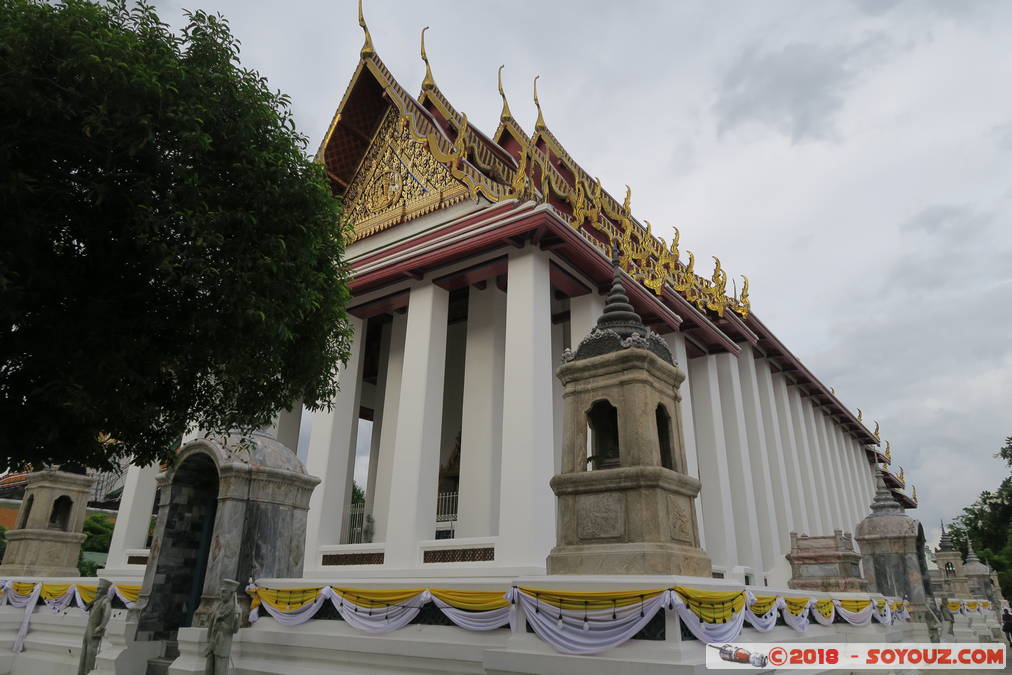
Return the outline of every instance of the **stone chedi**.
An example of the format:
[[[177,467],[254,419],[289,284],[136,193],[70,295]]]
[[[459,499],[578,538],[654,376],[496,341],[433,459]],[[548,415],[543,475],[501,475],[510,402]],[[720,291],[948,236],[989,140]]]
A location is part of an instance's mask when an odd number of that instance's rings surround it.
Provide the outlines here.
[[[700,482],[687,474],[678,389],[685,376],[675,365],[667,345],[656,335],[649,332],[627,299],[616,263],[613,285],[595,329],[581,342],[574,353],[567,352],[557,374],[563,385],[564,426],[561,473],[551,479],[559,511],[557,543],[547,559],[548,574],[666,574],[711,576],[711,560],[700,548],[693,501],[700,491]]]
[[[855,535],[864,558],[863,567],[871,591],[888,596],[909,600],[911,617],[915,623],[925,624],[934,633],[938,618],[929,608],[935,604],[930,588],[927,562],[924,553],[924,534],[920,522],[908,516],[887,487],[882,472],[877,473],[877,492],[871,506],[871,513],[856,526]]]
[[[963,599],[971,597],[968,580],[964,574],[962,557],[960,551],[953,546],[950,536],[945,530],[943,525],[939,546],[935,552],[935,560],[941,573],[943,593],[955,599]]]
[[[790,532],[791,550],[786,557],[791,565],[792,577],[788,583],[789,588],[819,591],[860,592],[867,590],[868,582],[861,577],[860,563],[861,555],[855,550],[852,535],[837,529],[832,536],[815,536],[799,535],[794,532]]]
[[[86,475],[51,469],[46,469],[29,475],[17,522],[17,528],[6,533],[7,545],[0,571],[1,577],[35,576],[75,577],[79,575],[77,564],[81,545],[86,536],[82,533],[86,513],[88,496],[94,479]]]

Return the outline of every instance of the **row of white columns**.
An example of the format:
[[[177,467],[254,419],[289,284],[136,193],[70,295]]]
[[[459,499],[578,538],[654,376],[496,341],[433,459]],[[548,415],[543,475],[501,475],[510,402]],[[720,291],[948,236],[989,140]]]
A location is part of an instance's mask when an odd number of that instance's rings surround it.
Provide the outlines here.
[[[751,573],[758,584],[763,573],[783,563],[791,530],[815,535],[851,530],[866,514],[875,488],[862,446],[746,344],[739,355],[721,353],[688,359],[684,335],[672,332],[665,337],[679,366],[688,373],[680,392],[688,471],[704,484],[696,506],[701,542],[719,570],[731,576]],[[549,479],[557,472],[562,392],[553,374],[563,342],[563,325],[552,326],[548,256],[534,247],[510,252],[508,294],[491,285],[470,288],[464,359],[457,539],[494,537],[497,566],[532,569],[541,567],[555,540],[555,509]],[[332,410],[314,413],[306,460],[307,472],[323,480],[312,496],[307,525],[306,575],[325,574],[321,557],[346,540],[360,411],[366,395],[373,415],[366,507],[375,520],[374,541],[383,547],[385,567],[412,569],[421,564],[420,546],[433,539],[441,448],[446,444],[443,409],[447,344],[448,292],[424,280],[411,288],[408,308],[382,327],[377,384],[367,392],[363,386],[365,321],[351,317],[356,335]],[[149,519],[128,514],[150,512],[157,470],[130,468],[123,496],[124,525],[115,530],[108,568],[126,568],[126,552],[143,547]],[[576,344],[591,330],[603,308],[603,298],[593,293],[570,299],[569,341]],[[281,421],[276,432],[287,439],[299,429]]]
[[[697,456],[689,470],[697,470],[703,485],[699,500],[704,546],[718,571],[735,576],[752,573],[757,584],[760,574],[778,567],[789,549],[789,532],[827,535],[838,529],[849,532],[868,514],[873,482],[863,448],[784,376],[745,344],[738,356],[725,353],[686,359],[683,338],[668,339],[681,366],[689,371],[682,388],[683,416],[692,423],[686,425],[686,451]]]

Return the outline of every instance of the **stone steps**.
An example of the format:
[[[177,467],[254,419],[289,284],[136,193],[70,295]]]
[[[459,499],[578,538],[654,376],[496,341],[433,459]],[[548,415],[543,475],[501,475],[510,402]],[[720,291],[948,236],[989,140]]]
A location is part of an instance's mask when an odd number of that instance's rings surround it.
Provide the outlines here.
[[[162,656],[150,659],[147,661],[146,675],[168,675],[170,667],[179,655],[178,642],[174,640],[166,640]]]

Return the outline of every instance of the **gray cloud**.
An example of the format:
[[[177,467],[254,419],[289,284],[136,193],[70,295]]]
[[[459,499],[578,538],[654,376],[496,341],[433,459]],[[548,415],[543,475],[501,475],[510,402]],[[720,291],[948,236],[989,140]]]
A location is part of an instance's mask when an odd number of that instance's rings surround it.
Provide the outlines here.
[[[855,83],[869,60],[879,58],[886,47],[885,39],[873,36],[853,46],[793,42],[777,50],[765,51],[754,45],[743,50],[735,63],[724,75],[714,108],[719,135],[749,122],[763,124],[790,137],[794,144],[814,140],[832,140],[836,138],[835,118],[845,104],[848,91]]]

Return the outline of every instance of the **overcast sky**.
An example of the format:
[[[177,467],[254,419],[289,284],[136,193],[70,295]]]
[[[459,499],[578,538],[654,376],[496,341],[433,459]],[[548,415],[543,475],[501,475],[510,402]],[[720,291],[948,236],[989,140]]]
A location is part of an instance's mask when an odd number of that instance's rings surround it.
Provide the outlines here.
[[[428,24],[427,50],[438,85],[456,107],[491,135],[499,119],[496,70],[501,63],[513,115],[531,132],[535,116],[530,84],[537,73],[545,121],[577,161],[621,199],[625,183],[633,187],[633,212],[669,240],[673,225],[682,231],[681,248],[694,250],[698,262],[717,254],[730,273],[750,276],[753,310],[850,408],[861,407],[869,427],[876,418],[923,506],[910,513],[924,522],[929,541],[937,540],[939,519],[953,517],[983,489],[994,489],[1008,472],[993,455],[1012,432],[1012,130],[1012,3],[979,1],[703,2],[511,2],[366,0],[366,16],[379,56],[406,90],[417,92],[425,69],[418,56],[418,32]],[[183,7],[222,11],[243,43],[242,60],[292,97],[297,122],[315,150],[356,66],[362,38],[353,1],[167,0],[158,3],[164,19],[177,26]]]

